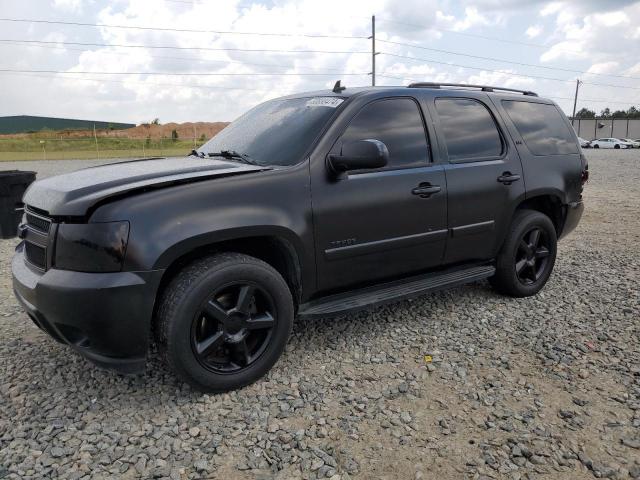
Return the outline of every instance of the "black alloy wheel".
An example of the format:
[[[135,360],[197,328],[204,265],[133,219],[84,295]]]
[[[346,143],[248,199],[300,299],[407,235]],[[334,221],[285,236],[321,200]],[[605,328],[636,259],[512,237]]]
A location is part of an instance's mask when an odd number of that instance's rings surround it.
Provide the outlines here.
[[[496,272],[489,280],[492,286],[499,292],[516,297],[525,297],[534,295],[542,289],[551,275],[555,262],[557,250],[557,234],[555,226],[548,216],[538,211],[523,209],[516,211],[506,238],[496,259]]]
[[[196,260],[179,271],[165,287],[157,311],[154,329],[160,352],[178,377],[201,391],[214,393],[230,391],[248,385],[265,375],[283,353],[293,325],[294,307],[291,291],[281,274],[266,262],[244,254],[232,252],[220,252]]]
[[[191,334],[192,348],[199,362],[206,368],[216,373],[235,373],[249,366],[259,358],[266,348],[276,325],[275,310],[272,299],[268,293],[257,285],[239,282],[224,286],[212,294],[195,317],[193,322]]]
[[[550,249],[548,236],[542,228],[534,227],[523,235],[516,252],[515,267],[517,279],[525,285],[531,285],[537,282],[544,273],[548,263],[550,255]]]

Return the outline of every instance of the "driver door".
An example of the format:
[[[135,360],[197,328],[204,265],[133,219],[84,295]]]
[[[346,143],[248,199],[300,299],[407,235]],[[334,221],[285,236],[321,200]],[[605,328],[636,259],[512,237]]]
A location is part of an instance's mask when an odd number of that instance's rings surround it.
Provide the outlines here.
[[[319,290],[335,290],[402,276],[438,266],[442,263],[447,235],[447,198],[446,179],[442,166],[432,163],[422,113],[415,99],[408,97],[395,97],[375,100],[365,105],[354,114],[348,125],[328,154],[340,154],[343,143],[367,139],[379,140],[385,144],[389,152],[389,163],[380,169],[352,171],[340,178],[314,167],[311,181],[317,264],[317,277]],[[440,187],[438,192],[421,196],[418,189],[425,186]]]

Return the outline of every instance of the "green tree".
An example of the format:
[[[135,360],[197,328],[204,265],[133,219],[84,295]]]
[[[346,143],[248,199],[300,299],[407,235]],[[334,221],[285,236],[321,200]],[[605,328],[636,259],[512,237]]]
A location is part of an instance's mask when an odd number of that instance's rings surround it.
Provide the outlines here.
[[[176,142],[177,141],[179,137],[178,133],[176,129],[173,129],[171,133],[171,135],[172,141]]]
[[[631,106],[627,111],[627,115],[629,118],[638,119],[640,118],[640,110],[634,106]]]
[[[576,118],[588,119],[592,119],[595,118],[596,113],[593,111],[586,108],[583,108],[576,112]]]
[[[600,117],[605,118],[610,118],[611,116],[611,112],[609,107],[607,107],[601,111],[600,116]]]
[[[160,125],[160,121],[159,118],[154,118],[151,123],[151,124],[156,125]]]

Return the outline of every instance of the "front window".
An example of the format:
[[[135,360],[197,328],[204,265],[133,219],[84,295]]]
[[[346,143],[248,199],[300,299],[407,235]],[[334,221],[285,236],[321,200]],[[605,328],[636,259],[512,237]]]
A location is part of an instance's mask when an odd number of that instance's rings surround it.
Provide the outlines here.
[[[394,169],[425,166],[429,160],[429,152],[426,135],[420,111],[415,100],[408,98],[389,98],[375,101],[365,106],[353,119],[341,138],[341,144],[366,139],[373,139],[381,141],[387,146],[389,153],[389,160],[386,169]]]
[[[206,155],[213,153],[233,151],[245,157],[250,161],[262,165],[278,165],[282,166],[293,165],[301,161],[335,110],[345,100],[337,97],[308,97],[306,98],[283,99],[268,101],[255,107],[234,121],[214,137],[198,149],[198,153]]]

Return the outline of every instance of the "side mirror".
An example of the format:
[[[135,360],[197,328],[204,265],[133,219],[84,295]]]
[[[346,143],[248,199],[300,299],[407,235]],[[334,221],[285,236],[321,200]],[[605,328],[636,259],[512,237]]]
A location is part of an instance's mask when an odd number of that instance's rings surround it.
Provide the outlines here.
[[[340,175],[352,170],[381,168],[387,165],[389,158],[389,153],[385,144],[379,140],[371,139],[366,139],[343,144],[340,155],[329,155],[329,162],[331,169],[336,173]]]

